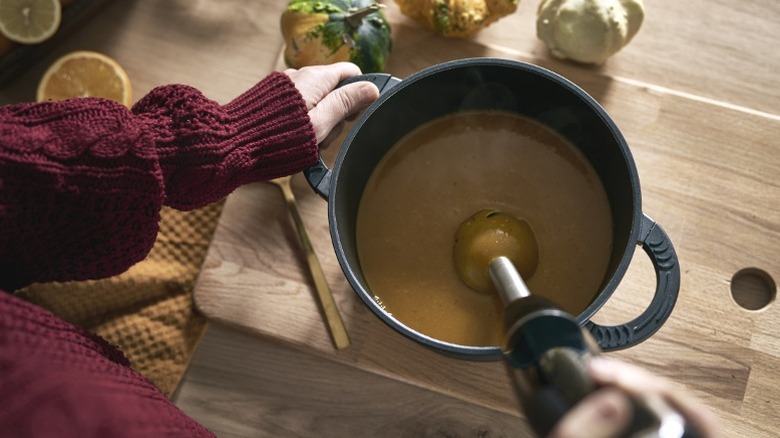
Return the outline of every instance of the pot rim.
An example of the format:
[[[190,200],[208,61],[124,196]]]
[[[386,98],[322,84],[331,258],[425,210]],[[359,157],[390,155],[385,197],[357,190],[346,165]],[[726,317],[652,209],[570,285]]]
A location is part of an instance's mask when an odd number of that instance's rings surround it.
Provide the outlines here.
[[[370,290],[357,279],[346,256],[339,230],[336,206],[339,191],[337,187],[343,163],[356,135],[377,109],[396,94],[421,79],[449,70],[479,67],[502,67],[520,70],[534,74],[565,88],[596,114],[612,135],[622,154],[622,160],[630,176],[633,202],[631,224],[626,247],[612,276],[587,308],[574,318],[582,327],[602,307],[611,296],[626,273],[638,243],[643,214],[641,204],[641,194],[639,177],[633,157],[625,139],[615,123],[605,110],[594,98],[573,82],[559,74],[540,66],[519,60],[488,57],[478,57],[448,61],[428,67],[412,74],[385,92],[363,112],[346,137],[334,164],[330,183],[332,188],[328,195],[328,217],[333,245],[339,263],[351,286],[364,302],[383,322],[404,335],[428,347],[453,357],[483,360],[500,360],[503,354],[499,346],[470,346],[443,341],[417,331],[397,319],[376,300]]]

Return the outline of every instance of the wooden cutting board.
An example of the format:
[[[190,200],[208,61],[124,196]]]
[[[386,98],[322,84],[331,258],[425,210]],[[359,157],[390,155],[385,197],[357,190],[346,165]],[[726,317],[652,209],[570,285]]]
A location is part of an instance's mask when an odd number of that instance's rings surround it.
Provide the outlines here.
[[[431,35],[400,14],[393,3],[387,2],[387,14],[393,27],[394,48],[387,71],[400,78],[440,62],[464,57],[493,56],[531,62],[552,69],[581,86],[606,108],[628,140],[640,175],[644,212],[663,226],[676,248],[682,272],[682,285],[676,308],[665,326],[648,341],[613,355],[672,379],[706,402],[720,417],[724,436],[747,437],[780,436],[776,412],[780,407],[780,307],[773,302],[757,311],[740,307],[731,292],[751,307],[773,299],[780,274],[780,183],[780,99],[779,60],[776,54],[780,9],[771,0],[747,2],[658,0],[647,4],[648,17],[635,41],[603,67],[587,67],[553,60],[533,34],[536,2],[523,2],[517,14],[490,27],[473,40],[448,40]],[[334,255],[327,224],[327,206],[298,175],[293,183],[301,212],[352,339],[351,348],[336,352],[331,344],[281,192],[272,184],[260,183],[241,188],[229,197],[195,292],[196,306],[211,319],[295,348],[313,363],[332,362],[390,378],[407,387],[436,391],[503,414],[499,419],[520,417],[499,363],[475,363],[447,358],[413,343],[380,322],[349,287]],[[638,249],[628,273],[610,302],[593,319],[601,323],[623,323],[635,317],[647,306],[655,286],[654,272],[643,252]],[[311,367],[289,363],[290,372],[312,373]],[[323,152],[326,161],[333,163],[339,143]],[[523,428],[520,420],[510,426]]]

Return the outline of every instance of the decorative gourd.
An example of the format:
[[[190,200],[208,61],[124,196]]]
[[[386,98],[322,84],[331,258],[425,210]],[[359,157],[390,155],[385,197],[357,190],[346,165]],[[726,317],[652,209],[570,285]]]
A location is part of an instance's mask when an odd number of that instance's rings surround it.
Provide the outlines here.
[[[350,61],[358,65],[364,73],[383,71],[391,46],[390,26],[381,10],[383,6],[372,0],[291,0],[281,18],[281,27],[286,46],[284,53],[285,62],[289,67],[296,68],[311,65],[329,64],[340,61]]]
[[[446,37],[463,38],[472,36],[501,18],[515,12],[520,0],[395,0],[403,14],[411,18],[428,29],[438,34]]]
[[[600,64],[630,42],[639,29],[644,17],[643,0],[542,0],[537,11],[537,35],[548,47],[553,55],[562,59],[569,59],[584,63]]]

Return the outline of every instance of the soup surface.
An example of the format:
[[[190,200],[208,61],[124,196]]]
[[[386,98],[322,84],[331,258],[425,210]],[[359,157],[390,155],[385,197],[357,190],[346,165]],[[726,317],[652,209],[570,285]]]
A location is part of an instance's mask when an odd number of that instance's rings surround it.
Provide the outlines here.
[[[498,209],[528,221],[539,244],[539,264],[533,276],[525,279],[532,293],[547,297],[575,316],[587,307],[600,289],[609,261],[612,242],[612,220],[606,193],[595,171],[581,153],[566,139],[540,123],[513,113],[480,111],[450,115],[427,123],[406,135],[387,153],[372,174],[362,196],[358,214],[356,232],[359,259],[366,280],[377,301],[400,322],[421,333],[443,341],[469,346],[492,346],[501,344],[503,307],[498,296],[481,294],[468,288],[458,277],[452,255],[455,233],[460,223],[480,209]]]

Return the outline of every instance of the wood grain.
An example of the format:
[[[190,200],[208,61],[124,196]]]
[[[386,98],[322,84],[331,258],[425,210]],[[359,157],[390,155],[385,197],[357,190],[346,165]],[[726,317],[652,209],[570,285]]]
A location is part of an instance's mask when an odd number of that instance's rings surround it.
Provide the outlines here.
[[[172,83],[182,83],[194,86],[212,99],[225,103],[239,95],[272,70],[282,41],[278,26],[278,18],[284,6],[283,2],[271,0],[254,1],[250,0],[163,0],[153,1],[119,0],[107,3],[96,16],[80,29],[75,29],[47,55],[17,78],[4,86],[0,93],[0,103],[33,101],[38,82],[49,65],[60,56],[74,50],[93,50],[105,53],[118,61],[130,76],[135,101],[157,86]]]
[[[445,40],[428,34],[394,12],[391,5],[388,12],[394,31],[394,53],[387,70],[402,78],[428,66],[451,59],[476,56],[496,56],[533,62],[559,72],[585,89],[607,109],[625,135],[634,154],[642,184],[644,211],[665,227],[678,252],[683,273],[680,298],[671,319],[653,338],[634,348],[613,354],[671,379],[705,401],[719,415],[725,436],[773,436],[779,433],[770,411],[780,403],[780,387],[772,375],[780,350],[766,342],[777,329],[777,305],[758,312],[744,311],[731,300],[729,285],[732,276],[743,267],[757,267],[778,279],[780,265],[773,255],[780,236],[778,165],[776,139],[780,133],[777,102],[753,87],[773,87],[774,75],[734,82],[730,68],[712,69],[699,76],[696,50],[747,66],[751,61],[697,39],[685,43],[689,56],[676,59],[676,65],[654,64],[657,59],[668,59],[668,50],[660,51],[658,39],[638,40],[600,69],[551,60],[537,47],[512,45],[514,41],[526,42],[521,24],[530,18],[522,13],[489,29],[473,41]],[[500,365],[491,363],[471,363],[444,357],[406,340],[376,319],[348,287],[333,254],[327,226],[326,203],[313,194],[301,179],[296,180],[296,193],[314,241],[353,339],[353,349],[334,354],[308,296],[298,283],[301,273],[287,270],[300,256],[289,250],[285,231],[268,225],[278,207],[263,185],[242,188],[229,199],[195,298],[199,307],[213,319],[285,344],[312,356],[312,361],[332,360],[400,382],[460,398],[480,407],[517,416],[517,408]],[[630,271],[613,298],[594,319],[602,323],[622,323],[639,314],[649,302],[655,279],[650,263],[638,250]],[[686,36],[678,17],[669,14],[681,9],[670,2],[658,2],[670,8],[664,19],[677,20],[678,29],[667,23],[666,37],[680,46]],[[285,257],[277,264],[254,262],[264,256]],[[264,288],[274,282],[294,296]],[[247,223],[246,216],[266,218],[262,225]],[[700,12],[707,5],[695,2],[685,6]],[[715,74],[718,86],[702,86]],[[665,34],[643,29],[642,37]],[[325,159],[332,162],[336,152],[328,150]],[[661,24],[648,17],[648,29]],[[709,6],[722,9],[727,5],[715,3]],[[646,44],[646,51],[630,53]],[[636,73],[637,64],[649,67]],[[768,5],[756,4],[756,13]]]
[[[204,424],[221,437],[296,436],[368,436],[372,437],[463,436],[489,437],[526,435],[530,433],[524,422],[516,416],[474,405],[457,397],[418,387],[326,359],[312,361],[309,355],[269,340],[246,336],[213,324],[196,357],[176,398],[177,403],[197,418],[203,418]],[[226,366],[225,358],[239,358]],[[293,371],[290,364],[300,364]]]
[[[527,61],[552,69],[577,83],[603,104],[627,138],[640,174],[644,211],[664,226],[677,250],[682,270],[681,295],[672,317],[659,332],[644,344],[613,354],[669,378],[706,402],[717,414],[725,437],[780,437],[776,413],[780,408],[780,309],[776,302],[757,312],[739,308],[730,295],[731,276],[746,267],[762,269],[777,282],[780,277],[779,147],[780,129],[780,61],[776,49],[780,36],[780,3],[773,0],[646,1],[647,18],[635,40],[601,67],[584,66],[554,60],[535,36],[534,21],[538,0],[524,0],[515,14],[494,24],[471,40],[447,40],[425,32],[399,13],[393,1],[385,1],[395,43],[387,70],[400,78],[444,60],[476,56],[496,56]],[[529,436],[499,364],[459,361],[434,353],[402,337],[371,314],[348,285],[334,256],[327,223],[327,205],[297,176],[293,185],[304,220],[353,342],[350,350],[334,351],[281,196],[273,185],[260,183],[243,187],[229,197],[196,291],[197,306],[213,321],[176,399],[180,407],[223,436],[475,436]],[[279,65],[282,41],[277,22],[286,2],[275,0],[162,0],[154,2],[123,0],[108,4],[101,15],[60,43],[57,49],[0,91],[0,104],[31,100],[42,72],[55,58],[73,49],[99,50],[117,59],[130,74],[136,100],[157,85],[176,82],[189,83],[220,103],[229,101]],[[648,259],[638,250],[618,291],[594,319],[601,323],[621,323],[642,312],[656,281]],[[337,144],[323,153],[330,163],[338,152]]]

